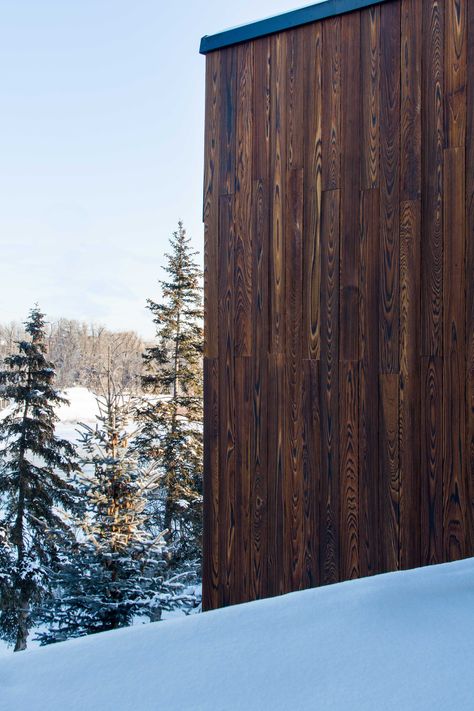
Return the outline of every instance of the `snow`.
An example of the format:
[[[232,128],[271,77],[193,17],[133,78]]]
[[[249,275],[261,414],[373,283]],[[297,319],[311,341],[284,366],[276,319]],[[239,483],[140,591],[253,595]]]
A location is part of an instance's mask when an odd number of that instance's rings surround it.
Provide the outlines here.
[[[99,413],[95,396],[91,391],[84,387],[77,386],[64,389],[60,394],[69,401],[69,404],[60,405],[56,409],[56,413],[59,418],[56,428],[56,432],[57,436],[72,441],[76,441],[78,436],[77,430],[79,423],[83,423],[93,426],[96,421],[95,417]],[[5,418],[14,408],[10,405],[0,411],[0,419]]]
[[[474,708],[474,559],[353,581],[193,616],[115,631],[0,658],[0,709],[4,711],[84,711],[201,711],[304,711],[308,709],[329,711],[460,711]]]
[[[85,387],[76,386],[68,388],[61,392],[61,395],[69,401],[69,405],[61,405],[56,408],[56,415],[60,418],[56,426],[56,436],[73,442],[77,441],[79,424],[82,423],[92,427],[95,426],[98,409],[95,395]]]
[[[61,405],[56,409],[56,413],[59,418],[60,422],[80,422],[84,421],[93,422],[97,411],[96,397],[91,391],[84,387],[77,386],[68,388],[61,392],[62,396],[69,401],[68,405],[65,404]]]

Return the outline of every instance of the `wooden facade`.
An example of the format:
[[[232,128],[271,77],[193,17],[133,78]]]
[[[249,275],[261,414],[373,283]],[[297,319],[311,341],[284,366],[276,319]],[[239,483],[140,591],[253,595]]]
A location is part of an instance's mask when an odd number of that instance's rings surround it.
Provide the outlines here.
[[[212,51],[206,57],[206,118],[204,200],[205,248],[205,471],[204,607],[208,609],[356,577],[474,556],[474,2],[467,0],[387,0],[365,7]]]

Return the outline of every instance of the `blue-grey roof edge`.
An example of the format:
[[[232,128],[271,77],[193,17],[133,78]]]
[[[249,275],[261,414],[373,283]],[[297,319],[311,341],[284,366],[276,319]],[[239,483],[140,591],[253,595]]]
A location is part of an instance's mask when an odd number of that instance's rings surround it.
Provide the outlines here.
[[[327,1],[294,10],[265,19],[246,24],[211,35],[202,37],[200,45],[200,54],[207,54],[216,50],[303,25],[319,20],[351,12],[356,10],[383,3],[390,0],[325,0]]]

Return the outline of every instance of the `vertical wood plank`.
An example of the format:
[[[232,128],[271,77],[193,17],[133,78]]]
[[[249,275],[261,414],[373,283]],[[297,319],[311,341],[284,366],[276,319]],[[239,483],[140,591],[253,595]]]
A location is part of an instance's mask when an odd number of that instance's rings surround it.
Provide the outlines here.
[[[284,593],[283,564],[284,559],[283,552],[283,479],[285,462],[284,439],[285,412],[284,407],[284,370],[285,366],[283,354],[269,355],[268,410],[271,415],[268,420],[268,516],[267,531],[268,553],[267,563],[268,591],[268,596]]]
[[[219,603],[219,455],[219,403],[218,380],[218,358],[204,358],[204,403],[205,411],[203,440],[204,444],[203,511],[203,610],[215,609]]]
[[[379,187],[379,145],[380,117],[380,6],[373,6],[360,12],[361,36],[360,48],[361,74],[362,127],[361,142],[361,188],[366,189]]]
[[[341,22],[340,16],[326,20],[322,23],[323,33],[323,50],[322,57],[323,61],[322,80],[322,190],[333,190],[339,188],[340,174],[340,131],[341,109],[340,105],[341,99],[341,38],[340,34]]]
[[[243,356],[235,356],[235,449],[236,471],[233,496],[235,504],[235,508],[233,564],[235,569],[235,589],[232,602],[247,602],[250,598],[250,508],[253,467],[251,461],[252,389],[251,383],[252,377],[252,363],[251,358]]]
[[[252,168],[254,180],[263,180],[268,181],[270,176],[271,125],[272,118],[271,109],[271,74],[272,58],[270,37],[265,37],[255,40],[254,47],[253,78],[253,89],[252,93],[253,103],[252,109],[254,118],[253,125]]]
[[[303,129],[304,87],[303,77],[305,60],[304,55],[304,28],[286,31],[287,51],[286,105],[287,109],[286,132],[287,148],[286,152],[288,169],[303,169],[304,137]]]
[[[466,118],[466,54],[467,50],[466,33],[466,9],[468,4],[467,0],[445,0],[445,94],[446,98],[445,109],[445,131],[446,147],[457,147],[465,145]]]
[[[338,334],[339,330],[339,220],[340,194],[338,190],[323,192],[322,200],[321,253],[321,386],[321,429],[322,433],[321,454],[321,502],[320,525],[320,578],[322,584],[337,582],[340,576],[340,551],[339,530],[340,508],[339,459],[339,428],[338,405],[339,369]]]
[[[424,356],[421,360],[422,408],[421,421],[421,490],[422,494],[421,509],[421,546],[422,564],[439,564],[443,559],[443,414],[442,410],[443,394],[443,366],[442,359],[437,356]]]
[[[234,559],[235,513],[235,477],[236,473],[235,450],[235,382],[234,349],[234,244],[233,196],[221,196],[219,203],[219,270],[218,281],[219,303],[219,460],[219,572],[220,588],[219,603],[221,607],[235,602],[236,584],[236,572]]]
[[[400,197],[401,201],[418,199],[421,194],[421,52],[422,30],[422,4],[417,0],[402,0],[401,5],[401,154]]]
[[[339,356],[341,360],[356,361],[359,356],[359,344],[358,323],[359,315],[358,292],[360,214],[360,113],[353,101],[353,95],[360,95],[360,17],[355,13],[343,15],[341,26],[342,65],[341,132],[341,197],[340,286],[340,349]]]
[[[253,281],[252,285],[253,327],[253,396],[252,419],[252,448],[251,459],[253,470],[251,500],[251,598],[256,599],[268,595],[269,585],[267,558],[268,554],[269,510],[268,442],[270,433],[268,405],[269,391],[268,355],[269,345],[269,299],[270,195],[270,165],[272,105],[271,89],[272,45],[270,37],[264,37],[254,43],[254,79],[253,102],[254,123],[253,140],[253,169],[254,173],[253,212]]]
[[[466,470],[468,494],[469,555],[474,555],[474,281],[473,277],[474,271],[474,82],[473,78],[474,68],[474,7],[471,3],[467,8],[468,15],[467,36],[467,116],[466,139],[466,268],[465,272],[466,284],[466,420],[467,435]]]
[[[219,170],[218,195],[233,195],[235,191],[236,157],[236,97],[237,75],[237,53],[235,46],[219,51],[220,67],[219,106]]]
[[[400,568],[411,568],[421,564],[421,553],[419,532],[421,519],[420,506],[420,424],[421,420],[420,393],[419,327],[420,319],[420,254],[421,242],[420,238],[421,206],[419,201],[406,201],[401,203],[400,232],[400,423],[399,427],[400,485]]]
[[[380,326],[381,330],[379,364],[380,373],[397,373],[399,369],[398,349],[399,331],[399,202],[400,96],[400,3],[390,2],[380,7],[382,44],[381,51],[381,115],[380,138],[380,211],[381,246],[380,315]]]
[[[358,366],[356,362],[343,361],[340,365],[340,390],[341,394],[340,413],[340,428],[339,443],[341,455],[341,575],[342,579],[350,579],[359,577],[360,573],[359,552],[359,469],[358,430]]]
[[[341,17],[341,88],[341,187],[340,220],[340,306],[339,329],[339,410],[340,486],[341,514],[339,524],[341,532],[341,575],[342,579],[356,577],[359,573],[358,539],[359,531],[358,486],[358,423],[359,407],[358,396],[359,320],[360,216],[360,181],[361,171],[360,148],[361,116],[359,108],[354,106],[352,96],[361,94],[360,41],[360,17],[354,12]]]
[[[268,181],[258,180],[254,184],[253,215],[254,221],[253,264],[253,345],[254,349],[253,362],[253,381],[251,475],[252,488],[251,495],[251,566],[250,597],[256,599],[265,596],[268,586],[266,558],[267,559],[268,497],[267,457],[268,419],[274,415],[267,410],[268,392],[268,284],[269,210]]]
[[[444,3],[439,0],[425,0],[423,4],[422,29],[422,143],[423,169],[422,206],[422,351],[424,355],[442,356],[442,308],[443,270],[442,266],[443,232],[442,198],[443,184],[444,106]]]
[[[256,40],[254,47],[254,77],[253,100],[254,125],[253,136],[253,172],[254,176],[253,199],[253,280],[252,284],[253,330],[252,344],[254,349],[253,360],[252,448],[251,459],[253,470],[251,500],[251,568],[250,595],[252,599],[261,598],[268,594],[269,584],[267,559],[268,553],[268,502],[268,456],[267,445],[269,436],[268,389],[269,309],[269,263],[270,197],[269,193],[270,179],[271,122],[271,84],[272,46],[269,36]]]
[[[286,257],[286,335],[285,404],[286,408],[285,435],[284,506],[284,537],[287,555],[285,567],[285,589],[289,591],[298,589],[302,586],[304,559],[304,529],[302,459],[302,369],[301,348],[302,326],[302,258],[303,196],[303,169],[291,169],[288,174],[286,216],[287,234]]]
[[[305,194],[303,227],[304,231],[303,244],[304,261],[303,286],[303,357],[320,359],[320,303],[321,259],[320,246],[322,176],[322,23],[314,23],[305,28],[304,41],[305,60],[304,95],[304,181]]]
[[[205,115],[205,146],[203,211],[204,235],[204,356],[214,358],[218,356],[218,306],[217,283],[216,277],[218,261],[218,194],[219,156],[219,105],[220,83],[220,59],[218,53],[212,53],[206,59],[206,92]]]
[[[235,337],[234,346],[236,356],[250,356],[252,351],[251,301],[252,291],[252,247],[251,214],[252,193],[253,101],[252,93],[253,83],[253,43],[246,43],[238,46],[235,50],[237,57],[237,70],[236,143],[235,215]]]
[[[399,412],[399,376],[395,374],[380,374],[380,423],[379,427],[380,435],[379,445],[381,482],[380,489],[380,503],[382,547],[382,566],[385,571],[398,570],[399,564],[400,493],[399,450],[398,430]]]
[[[304,420],[303,441],[303,484],[304,506],[304,560],[303,583],[305,587],[312,587],[319,584],[320,579],[319,542],[320,490],[321,456],[321,424],[320,401],[320,362],[313,359],[304,359],[303,364],[303,416]]]
[[[271,139],[272,221],[270,261],[270,353],[284,353],[284,339],[285,286],[284,277],[284,249],[285,245],[284,226],[285,195],[284,190],[286,178],[286,69],[287,55],[286,48],[287,44],[286,33],[271,36],[271,49],[273,61],[271,67],[271,112],[272,118]]]
[[[360,359],[359,390],[359,462],[360,554],[361,575],[370,575],[382,571],[379,507],[379,440],[378,436],[379,404],[378,364],[379,342],[379,323],[378,319],[379,299],[379,223],[380,213],[378,189],[362,191],[359,289],[360,297]]]
[[[450,240],[445,240],[444,259],[444,349],[443,372],[444,400],[443,415],[444,448],[443,505],[444,551],[447,561],[464,557],[466,550],[466,491],[464,471],[465,445],[465,240],[465,158],[463,149],[454,148],[445,150],[444,213],[444,229]]]

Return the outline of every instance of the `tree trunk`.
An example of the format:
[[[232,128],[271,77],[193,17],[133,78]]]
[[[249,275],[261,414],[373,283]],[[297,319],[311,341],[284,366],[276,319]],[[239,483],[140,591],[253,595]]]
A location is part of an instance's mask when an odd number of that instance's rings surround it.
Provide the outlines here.
[[[176,472],[174,467],[170,467],[168,475],[168,486],[166,498],[164,524],[164,528],[168,531],[165,535],[165,540],[169,545],[172,540],[172,530],[173,516],[175,505]],[[173,438],[176,431],[178,389],[179,369],[179,349],[180,327],[180,310],[177,316],[177,320],[174,349],[173,364],[174,375],[173,382],[173,393],[172,397],[173,405],[173,411],[171,427],[171,434]]]
[[[27,592],[23,591],[20,602],[18,614],[17,634],[14,652],[26,650],[27,646],[27,641],[29,629],[29,602]]]
[[[26,402],[24,408],[18,458],[19,478],[18,505],[17,515],[13,531],[14,535],[14,540],[17,551],[17,567],[21,577],[24,573],[22,569],[25,556],[25,541],[24,522],[26,499],[24,466],[26,446],[25,444],[26,432],[26,421],[28,414],[28,403]],[[26,589],[24,581],[20,584],[20,601],[18,613],[17,636],[14,651],[22,651],[26,649],[29,629],[29,595]],[[28,372],[28,389],[31,389],[31,371]]]
[[[164,527],[167,532],[165,535],[165,542],[170,543],[172,539],[172,531],[171,531],[173,516],[173,506],[172,497],[168,489],[166,500],[165,509],[164,523]]]

